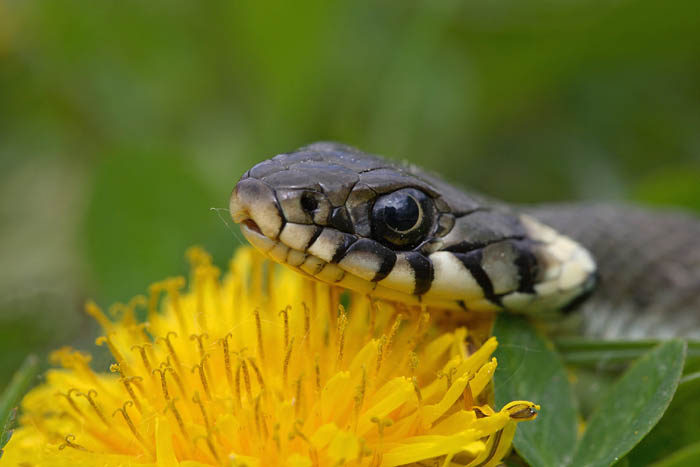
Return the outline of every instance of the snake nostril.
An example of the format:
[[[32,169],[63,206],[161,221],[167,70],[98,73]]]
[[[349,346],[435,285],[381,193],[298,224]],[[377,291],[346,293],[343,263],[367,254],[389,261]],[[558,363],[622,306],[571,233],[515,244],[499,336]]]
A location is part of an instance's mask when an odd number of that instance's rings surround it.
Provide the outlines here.
[[[311,193],[304,193],[301,198],[301,206],[304,211],[308,213],[311,213],[316,210],[318,206],[318,202],[315,198]]]

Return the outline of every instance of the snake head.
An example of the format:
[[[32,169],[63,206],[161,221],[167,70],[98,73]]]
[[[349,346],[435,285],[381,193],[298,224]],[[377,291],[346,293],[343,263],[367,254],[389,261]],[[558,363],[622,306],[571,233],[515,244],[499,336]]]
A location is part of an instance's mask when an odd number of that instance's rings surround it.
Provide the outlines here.
[[[574,241],[532,218],[518,213],[499,203],[459,190],[438,177],[411,165],[395,163],[341,144],[321,142],[259,163],[245,173],[233,190],[230,202],[231,215],[251,244],[273,260],[318,280],[395,301],[454,309],[489,311],[504,309],[527,312],[548,311],[566,307],[588,292],[594,284],[595,265],[588,251]]]

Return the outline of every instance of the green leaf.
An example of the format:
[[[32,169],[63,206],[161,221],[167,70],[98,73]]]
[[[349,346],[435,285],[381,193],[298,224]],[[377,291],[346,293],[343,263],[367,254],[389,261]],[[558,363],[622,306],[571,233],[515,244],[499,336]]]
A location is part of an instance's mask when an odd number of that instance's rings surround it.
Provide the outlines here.
[[[662,459],[687,446],[700,440],[700,397],[700,373],[694,373],[683,377],[680,382],[670,405],[659,422],[636,448],[630,452],[628,456],[634,465],[645,464]]]
[[[23,396],[30,386],[39,369],[39,359],[33,355],[29,355],[15,374],[3,393],[0,397],[0,457],[2,454],[2,449],[10,439],[16,411],[16,407]]]
[[[661,417],[668,406],[677,388],[683,367],[686,349],[686,344],[681,340],[670,340],[658,346],[646,354],[627,370],[623,376],[616,382],[588,421],[588,426],[577,448],[571,466],[608,466],[616,462],[629,451],[648,433]]]
[[[700,465],[700,442],[697,442],[682,449],[662,460],[656,463],[652,464],[652,467],[683,467],[693,465]]]
[[[566,337],[553,340],[557,349],[565,363],[571,363],[579,365],[591,365],[600,370],[601,363],[617,364],[622,363],[629,363],[639,358],[647,352],[664,341],[650,339],[633,341],[625,340],[618,341],[612,340],[596,340],[578,337]],[[686,360],[700,357],[700,341],[688,341]]]
[[[573,395],[564,366],[550,343],[538,333],[526,319],[517,316],[501,314],[496,323],[494,332],[500,343],[495,355],[498,361],[498,367],[494,378],[496,403],[499,408],[511,400],[528,400],[541,405],[541,411],[535,421],[519,424],[514,441],[514,445],[518,453],[531,465],[564,465],[568,463],[575,448],[577,431],[577,418]]]

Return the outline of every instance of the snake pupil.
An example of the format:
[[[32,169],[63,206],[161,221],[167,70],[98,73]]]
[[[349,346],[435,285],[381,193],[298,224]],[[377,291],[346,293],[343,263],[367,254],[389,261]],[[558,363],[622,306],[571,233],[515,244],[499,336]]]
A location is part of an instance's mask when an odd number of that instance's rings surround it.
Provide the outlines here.
[[[432,201],[429,197],[419,190],[411,188],[405,188],[381,196],[376,200],[372,209],[372,234],[375,239],[384,244],[401,250],[410,249],[421,243],[432,229],[435,216],[435,209]]]
[[[389,227],[399,232],[405,232],[415,226],[419,218],[420,210],[415,200],[408,196],[393,199],[393,203],[385,206],[384,211],[384,219]]]

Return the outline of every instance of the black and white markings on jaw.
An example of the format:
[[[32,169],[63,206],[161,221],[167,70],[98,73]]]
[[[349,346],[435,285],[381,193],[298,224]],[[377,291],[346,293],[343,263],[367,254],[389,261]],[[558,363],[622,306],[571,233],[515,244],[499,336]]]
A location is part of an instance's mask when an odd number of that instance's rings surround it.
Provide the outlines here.
[[[251,244],[271,259],[318,280],[394,301],[453,309],[488,311],[503,309],[526,312],[548,311],[563,308],[588,292],[594,284],[595,265],[589,253],[576,242],[531,218],[456,189],[439,178],[415,167],[394,163],[336,143],[316,143],[291,153],[279,155],[256,165],[243,176],[234,189],[230,201],[230,212]]]

